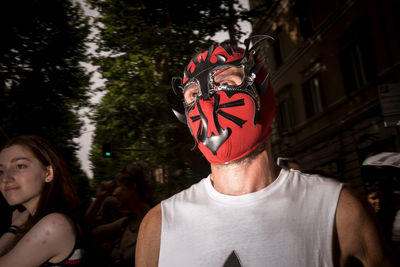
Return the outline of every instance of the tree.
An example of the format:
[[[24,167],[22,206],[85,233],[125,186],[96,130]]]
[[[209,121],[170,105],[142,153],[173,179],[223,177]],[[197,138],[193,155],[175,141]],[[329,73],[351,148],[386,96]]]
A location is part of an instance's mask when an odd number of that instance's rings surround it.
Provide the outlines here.
[[[0,44],[0,116],[1,140],[20,134],[36,134],[49,139],[55,144],[71,167],[71,171],[76,179],[87,179],[80,166],[75,153],[79,146],[72,139],[79,137],[82,123],[77,112],[80,108],[88,105],[89,74],[80,63],[87,61],[85,41],[89,32],[89,26],[79,5],[75,4],[68,0],[16,0],[14,1],[2,1],[0,5],[0,33],[2,37]]]
[[[217,31],[232,29],[232,36],[238,39],[242,33],[235,25],[241,17],[228,8],[230,2],[232,6],[238,1],[228,0],[205,1],[199,0],[189,1],[183,5],[181,1],[173,0],[163,1],[159,0],[149,1],[108,0],[101,1],[87,0],[101,14],[96,20],[99,32],[96,40],[99,55],[93,60],[106,80],[103,90],[105,94],[99,105],[94,109],[92,117],[96,124],[96,129],[90,158],[93,164],[94,178],[97,183],[104,179],[110,179],[130,161],[141,159],[146,161],[161,174],[162,178],[168,182],[163,185],[171,193],[189,185],[208,173],[208,166],[198,151],[190,152],[193,142],[187,126],[179,124],[170,109],[171,103],[167,100],[174,100],[176,105],[182,106],[181,99],[170,95],[170,83],[172,76],[180,76],[185,65],[197,47],[207,47],[213,42],[211,38]],[[115,152],[113,158],[102,158],[101,153],[102,143],[111,143]]]

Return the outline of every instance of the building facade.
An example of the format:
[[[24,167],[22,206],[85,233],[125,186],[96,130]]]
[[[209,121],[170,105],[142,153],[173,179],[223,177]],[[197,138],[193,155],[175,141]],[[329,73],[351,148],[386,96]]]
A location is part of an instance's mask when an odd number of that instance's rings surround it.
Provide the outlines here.
[[[400,18],[395,14],[400,8],[399,0],[328,0],[324,1],[314,0],[291,1],[287,0],[250,0],[250,9],[263,9],[263,16],[254,21],[251,34],[268,34],[276,39],[269,43],[264,52],[267,66],[270,71],[276,99],[277,111],[272,138],[272,148],[276,156],[295,158],[303,170],[322,171],[328,175],[342,179],[356,189],[361,189],[368,178],[368,171],[361,165],[368,156],[381,152],[400,152],[400,126],[395,124],[399,118],[400,102],[393,98],[391,109],[393,117],[389,118],[383,112],[382,90],[388,86],[395,95],[400,92]]]

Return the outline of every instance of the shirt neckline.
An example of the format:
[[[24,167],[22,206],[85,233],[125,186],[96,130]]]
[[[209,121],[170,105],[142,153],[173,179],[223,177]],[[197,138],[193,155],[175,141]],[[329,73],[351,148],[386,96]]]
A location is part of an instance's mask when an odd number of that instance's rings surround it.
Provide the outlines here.
[[[278,176],[272,183],[258,191],[242,195],[236,196],[229,195],[223,194],[217,191],[213,186],[210,177],[211,174],[206,178],[204,184],[207,194],[214,200],[221,203],[229,205],[244,205],[259,201],[263,199],[269,195],[279,184],[286,180],[282,177],[286,177],[289,171],[282,168]]]

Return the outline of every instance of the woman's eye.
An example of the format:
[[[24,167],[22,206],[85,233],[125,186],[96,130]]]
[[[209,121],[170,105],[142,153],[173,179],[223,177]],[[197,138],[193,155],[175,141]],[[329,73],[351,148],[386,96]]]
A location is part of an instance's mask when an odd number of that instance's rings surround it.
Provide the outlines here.
[[[25,169],[27,166],[24,164],[18,164],[16,165],[17,169]]]

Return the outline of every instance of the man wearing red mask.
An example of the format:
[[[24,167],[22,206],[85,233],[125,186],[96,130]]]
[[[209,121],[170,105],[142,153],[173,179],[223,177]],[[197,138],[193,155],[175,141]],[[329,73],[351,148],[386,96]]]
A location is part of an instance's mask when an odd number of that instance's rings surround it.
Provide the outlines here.
[[[259,47],[269,36],[260,36],[250,49],[250,39],[245,40],[245,49],[223,43],[196,54],[185,68],[183,79],[172,83],[183,94],[185,113],[181,114],[175,111],[178,118],[188,126],[197,146],[211,164],[211,174],[193,186],[163,201],[146,215],[140,228],[136,253],[136,266],[308,266],[345,266],[351,258],[356,258],[366,266],[392,266],[386,255],[386,251],[377,229],[370,215],[351,191],[335,180],[304,174],[296,170],[278,168],[272,156],[270,145],[271,124],[275,113],[273,91],[268,74],[258,56]]]

